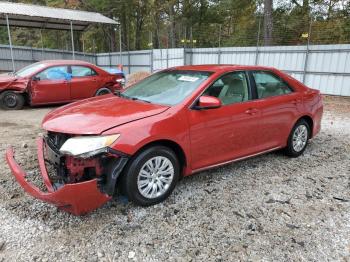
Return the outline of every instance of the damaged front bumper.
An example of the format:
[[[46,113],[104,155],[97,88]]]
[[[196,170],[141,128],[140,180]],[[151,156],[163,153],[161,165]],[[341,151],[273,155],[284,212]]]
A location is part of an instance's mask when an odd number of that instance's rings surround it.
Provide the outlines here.
[[[15,160],[14,155],[14,151],[11,147],[7,150],[6,157],[9,166],[18,183],[22,186],[25,191],[33,197],[52,204],[63,210],[76,215],[82,215],[92,211],[103,205],[112,198],[114,191],[116,181],[127,161],[127,158],[123,157],[117,159],[116,163],[106,170],[103,176],[92,178],[86,181],[71,183],[65,183],[57,188],[51,181],[46,167],[44,153],[46,144],[42,137],[37,140],[38,151],[37,149],[39,166],[42,178],[47,189],[47,193],[42,191],[26,179],[28,175],[18,164]]]

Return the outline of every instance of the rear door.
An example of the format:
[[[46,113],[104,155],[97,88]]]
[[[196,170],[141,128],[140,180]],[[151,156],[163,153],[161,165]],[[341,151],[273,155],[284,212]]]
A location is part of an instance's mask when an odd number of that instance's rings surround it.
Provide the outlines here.
[[[192,169],[198,169],[213,165],[218,164],[255,153],[260,150],[257,142],[259,131],[260,112],[256,107],[256,101],[251,100],[251,95],[248,78],[246,72],[231,72],[217,79],[202,95],[218,97],[222,102],[222,107],[215,109],[201,110],[189,109],[189,116],[191,147],[192,163]]]
[[[102,84],[100,79],[96,71],[93,69],[87,66],[82,66],[78,65],[76,66],[74,65],[70,66],[71,70],[72,77],[71,82],[71,100],[75,100],[87,98],[94,96],[97,90],[100,86]]]
[[[302,101],[299,93],[294,90],[290,85],[279,76],[273,72],[269,71],[251,71],[250,74],[254,82],[257,107],[261,112],[261,120],[260,135],[261,145],[264,150],[285,145],[294,122],[297,117],[302,106]]]
[[[64,66],[56,66],[50,67],[42,71],[32,78],[31,87],[30,93],[31,97],[31,104],[36,104],[55,103],[66,102],[70,100],[70,91],[68,68]]]

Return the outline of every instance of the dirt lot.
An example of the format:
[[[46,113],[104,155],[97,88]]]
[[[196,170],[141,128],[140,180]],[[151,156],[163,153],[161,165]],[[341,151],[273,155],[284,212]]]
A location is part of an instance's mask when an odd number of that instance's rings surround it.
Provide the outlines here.
[[[304,155],[297,159],[290,159],[277,152],[222,167],[183,179],[168,200],[162,204],[147,208],[136,207],[120,200],[111,201],[107,205],[84,217],[76,217],[62,212],[51,206],[28,197],[16,183],[10,173],[3,156],[7,147],[13,144],[17,149],[17,159],[28,172],[36,173],[35,137],[41,132],[39,122],[51,108],[28,109],[18,112],[0,112],[0,261],[112,261],[123,260],[154,261],[177,260],[181,261],[197,260],[220,261],[224,260],[277,261],[350,261],[350,98],[325,98],[325,113],[321,133],[311,141]]]

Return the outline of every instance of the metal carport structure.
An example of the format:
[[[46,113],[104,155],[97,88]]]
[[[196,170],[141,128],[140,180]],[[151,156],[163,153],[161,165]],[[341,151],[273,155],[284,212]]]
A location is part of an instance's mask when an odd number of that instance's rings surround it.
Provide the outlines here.
[[[73,59],[75,58],[74,41],[73,31],[84,31],[90,24],[100,24],[119,25],[119,23],[99,13],[68,9],[50,7],[18,3],[0,1],[0,16],[2,16],[6,19],[0,19],[0,25],[7,26],[8,38],[10,47],[13,72],[15,69],[14,58],[13,53],[10,26],[45,29],[64,30],[70,30],[71,34],[72,48],[72,53]]]

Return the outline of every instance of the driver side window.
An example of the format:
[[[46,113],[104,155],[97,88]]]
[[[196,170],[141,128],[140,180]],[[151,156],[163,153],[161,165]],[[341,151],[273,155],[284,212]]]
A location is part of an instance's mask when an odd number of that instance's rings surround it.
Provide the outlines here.
[[[249,100],[249,91],[248,84],[245,72],[232,72],[221,77],[212,84],[202,95],[212,96],[220,99],[223,105],[228,105],[243,102]]]

